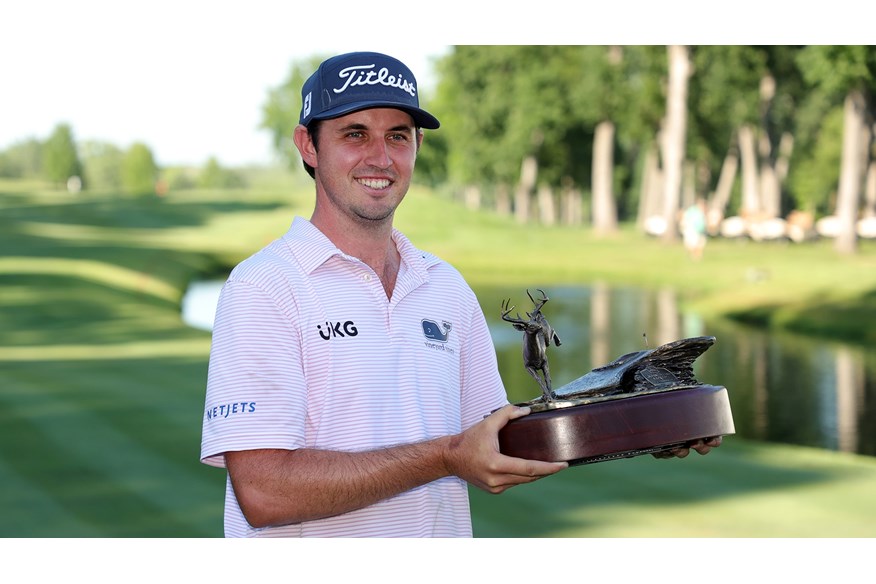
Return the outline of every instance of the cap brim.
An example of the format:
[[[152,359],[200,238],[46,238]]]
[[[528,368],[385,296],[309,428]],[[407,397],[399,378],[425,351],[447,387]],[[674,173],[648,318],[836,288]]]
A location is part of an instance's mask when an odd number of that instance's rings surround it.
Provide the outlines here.
[[[419,127],[427,129],[437,129],[441,126],[439,120],[424,110],[417,108],[400,105],[396,102],[388,102],[372,101],[367,103],[360,103],[348,104],[340,106],[313,116],[311,120],[321,120],[332,119],[358,111],[376,108],[389,108],[402,110],[410,114],[414,120],[415,124]]]

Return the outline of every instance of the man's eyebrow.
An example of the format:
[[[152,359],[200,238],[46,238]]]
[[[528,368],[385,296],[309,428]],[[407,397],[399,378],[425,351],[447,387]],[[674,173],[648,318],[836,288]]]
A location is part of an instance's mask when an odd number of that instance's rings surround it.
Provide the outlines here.
[[[360,123],[352,123],[338,129],[338,131],[342,132],[352,130],[363,130],[367,129],[367,125]]]
[[[339,128],[338,132],[342,132],[354,130],[369,130],[368,126],[365,124],[355,122],[346,126]],[[415,130],[414,126],[407,124],[402,124],[388,129],[389,132],[408,132],[413,133]]]

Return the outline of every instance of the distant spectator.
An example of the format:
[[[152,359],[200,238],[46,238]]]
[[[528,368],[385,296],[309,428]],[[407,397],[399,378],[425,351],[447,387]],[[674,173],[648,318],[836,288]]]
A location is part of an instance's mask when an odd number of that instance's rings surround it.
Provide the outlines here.
[[[692,258],[697,261],[702,258],[706,242],[706,207],[704,199],[700,198],[696,203],[690,206],[684,211],[681,221],[681,229],[685,247]]]

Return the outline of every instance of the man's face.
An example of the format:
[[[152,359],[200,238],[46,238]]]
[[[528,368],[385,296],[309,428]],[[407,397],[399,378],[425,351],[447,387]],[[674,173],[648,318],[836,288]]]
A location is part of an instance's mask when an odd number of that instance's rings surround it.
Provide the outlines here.
[[[315,157],[317,193],[317,206],[330,213],[339,213],[360,224],[378,224],[392,219],[394,211],[403,199],[409,187],[416,157],[419,136],[410,115],[400,110],[387,108],[377,108],[355,112],[339,118],[322,121],[319,137],[319,150]]]

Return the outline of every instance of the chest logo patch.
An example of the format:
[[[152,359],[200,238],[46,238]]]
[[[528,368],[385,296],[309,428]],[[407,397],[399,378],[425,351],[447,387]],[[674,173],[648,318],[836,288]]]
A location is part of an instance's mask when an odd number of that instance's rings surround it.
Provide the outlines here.
[[[438,342],[446,342],[453,324],[442,320],[442,326],[433,320],[423,319],[422,322],[422,326],[423,332],[427,340]]]

